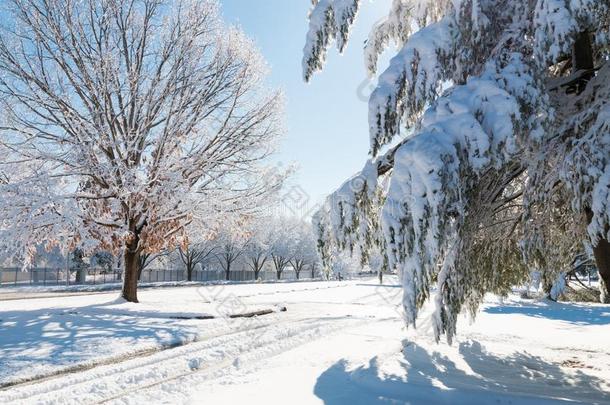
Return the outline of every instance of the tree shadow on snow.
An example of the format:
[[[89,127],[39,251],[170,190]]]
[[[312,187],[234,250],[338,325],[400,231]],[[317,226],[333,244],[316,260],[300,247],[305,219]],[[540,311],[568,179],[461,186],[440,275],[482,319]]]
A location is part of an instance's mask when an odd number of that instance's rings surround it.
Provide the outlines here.
[[[366,366],[351,368],[346,360],[340,360],[319,376],[314,389],[315,395],[329,405],[390,403],[395,404],[520,404],[541,405],[568,402],[572,404],[610,404],[610,397],[601,386],[602,381],[577,370],[569,370],[524,352],[502,357],[489,353],[477,342],[470,341],[459,345],[459,355],[473,372],[465,372],[463,367],[458,368],[452,360],[437,352],[431,353],[417,344],[409,343],[403,350],[403,358],[398,360],[405,375],[384,374],[378,357],[371,358]]]
[[[170,318],[176,314],[147,311],[135,311],[112,307],[121,302],[113,301],[103,304],[71,308],[57,308],[15,311],[0,311],[0,384],[21,377],[45,374],[49,369],[65,366],[72,366],[79,363],[132,351],[136,341],[150,347],[166,346],[194,338],[197,330]]]
[[[563,303],[548,301],[535,301],[537,302],[514,304],[506,304],[484,308],[484,312],[492,314],[519,314],[532,317],[563,321],[577,325],[605,325],[610,324],[610,306],[598,304],[596,305],[589,305],[573,303]]]

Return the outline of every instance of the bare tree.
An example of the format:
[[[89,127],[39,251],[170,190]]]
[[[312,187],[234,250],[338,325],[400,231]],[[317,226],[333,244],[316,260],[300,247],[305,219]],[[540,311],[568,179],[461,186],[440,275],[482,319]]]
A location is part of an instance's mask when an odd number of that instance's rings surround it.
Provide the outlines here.
[[[225,273],[225,277],[228,282],[230,279],[230,274],[234,263],[243,255],[245,250],[248,245],[249,241],[244,240],[244,235],[239,234],[238,232],[232,229],[223,229],[223,230],[219,238],[220,246],[217,256],[218,261]]]
[[[291,255],[290,263],[294,270],[297,279],[299,279],[302,271],[305,267],[307,263],[315,263],[318,259],[316,248],[316,244],[313,230],[310,224],[302,221],[292,221],[294,222],[290,245]]]
[[[314,261],[310,263],[311,278],[314,279],[315,279],[317,267],[318,266],[318,262],[316,261]]]
[[[274,266],[276,272],[277,280],[280,280],[282,274],[286,267],[290,262],[290,257],[286,256],[282,253],[281,252],[274,251],[271,255]]]
[[[199,264],[204,263],[207,259],[213,255],[218,246],[210,243],[198,243],[196,244],[190,244],[185,248],[180,247],[178,250],[179,256],[187,271],[187,281],[193,281],[193,274],[195,267]]]
[[[254,279],[258,280],[259,276],[265,265],[269,261],[273,242],[273,227],[269,225],[274,224],[271,217],[265,215],[258,218],[253,222],[250,225],[248,229],[249,239],[245,252],[247,263],[254,273]]]
[[[140,254],[138,261],[138,281],[140,281],[142,276],[143,271],[147,269],[152,263],[161,258],[169,255],[169,251],[166,250],[161,252],[156,253],[144,252]]]
[[[249,244],[247,248],[248,264],[253,271],[255,280],[259,278],[260,273],[269,259],[269,247],[263,244],[254,241]]]
[[[306,265],[305,259],[302,257],[294,257],[289,261],[292,266],[295,272],[296,278],[299,279],[301,271],[305,268],[305,263]]]
[[[281,184],[283,174],[263,173],[261,162],[271,153],[280,128],[281,94],[263,91],[262,82],[265,70],[262,58],[251,42],[237,29],[225,27],[220,20],[217,2],[204,0],[5,0],[0,33],[0,97],[5,115],[2,125],[2,143],[32,167],[32,175],[2,191],[13,203],[2,214],[13,216],[14,237],[58,242],[59,223],[64,231],[61,237],[73,243],[123,253],[125,272],[122,296],[137,303],[137,284],[140,255],[174,248],[187,242],[184,229],[195,217],[224,210],[233,213],[253,206]],[[17,226],[34,220],[27,235],[20,235]]]
[[[272,241],[270,245],[270,254],[276,273],[277,279],[280,280],[283,272],[290,263],[294,249],[294,236],[296,232],[296,221],[293,221],[286,218],[276,218],[269,222],[272,237]]]

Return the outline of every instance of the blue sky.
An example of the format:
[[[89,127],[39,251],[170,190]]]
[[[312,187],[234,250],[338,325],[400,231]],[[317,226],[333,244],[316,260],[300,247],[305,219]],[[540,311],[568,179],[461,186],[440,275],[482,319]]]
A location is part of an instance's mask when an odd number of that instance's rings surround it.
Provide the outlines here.
[[[367,99],[359,95],[358,89],[366,78],[363,60],[362,48],[372,24],[388,12],[390,0],[377,0],[363,3],[348,49],[342,56],[335,49],[330,52],[325,70],[316,75],[310,84],[303,83],[301,66],[302,51],[308,26],[307,15],[311,3],[307,0],[221,0],[225,21],[232,23],[238,23],[248,35],[255,40],[272,68],[270,80],[272,85],[283,88],[287,97],[287,133],[282,144],[278,160],[285,163],[296,162],[300,169],[293,180],[310,196],[312,205],[318,202],[364,165],[368,150]]]

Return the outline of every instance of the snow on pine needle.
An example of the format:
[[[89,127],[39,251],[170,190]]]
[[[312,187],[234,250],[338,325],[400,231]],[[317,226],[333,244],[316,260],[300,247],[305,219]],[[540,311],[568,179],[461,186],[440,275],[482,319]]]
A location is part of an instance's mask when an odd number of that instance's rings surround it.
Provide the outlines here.
[[[307,35],[302,64],[303,68],[303,74],[306,81],[310,79],[315,72],[321,70],[323,67],[328,49],[335,40],[338,50],[342,52],[347,44],[351,27],[356,18],[360,4],[360,0],[313,0],[314,7],[309,15],[309,31]]]
[[[610,92],[607,61],[610,54],[610,4],[606,1],[578,0],[574,1],[460,0],[455,1],[393,0],[387,18],[374,25],[365,46],[364,63],[370,76],[377,73],[378,56],[393,42],[400,49],[378,76],[378,84],[369,101],[369,132],[372,156],[364,169],[331,195],[314,219],[319,235],[318,247],[323,256],[331,257],[334,249],[367,253],[374,248],[385,254],[389,269],[398,271],[403,280],[405,317],[409,324],[415,324],[419,308],[435,289],[437,310],[433,316],[436,338],[444,334],[450,341],[456,331],[457,314],[467,308],[473,315],[486,292],[507,293],[512,285],[523,281],[531,270],[538,269],[553,283],[558,275],[569,270],[570,258],[589,251],[602,239],[610,237],[610,205],[609,201],[610,157],[608,99]],[[312,17],[307,39],[326,38],[315,47],[305,46],[304,71],[307,80],[324,65],[326,52],[338,27],[324,24]],[[576,43],[591,47],[592,67],[582,68],[573,64]],[[353,179],[364,179],[372,195],[353,185]],[[333,2],[314,2],[313,17]],[[346,32],[356,21],[342,20]],[[367,174],[376,168],[378,179]]]
[[[428,296],[434,280],[437,280],[437,292],[438,316],[446,318],[457,316],[450,308],[454,306],[454,300],[464,295],[451,289],[467,289],[466,284],[451,285],[458,253],[453,251],[459,246],[463,223],[469,210],[469,193],[489,168],[502,169],[511,165],[521,148],[523,136],[537,129],[538,123],[524,120],[521,113],[521,105],[536,102],[524,96],[530,94],[539,99],[534,81],[521,55],[512,53],[496,63],[490,62],[481,77],[471,78],[465,85],[453,87],[424,114],[418,130],[395,152],[393,173],[381,220],[389,255],[390,267],[401,271],[405,294],[403,303],[407,322],[415,325],[418,308]],[[443,322],[437,322],[434,327],[438,337],[443,328]]]
[[[453,17],[449,17],[428,26],[410,36],[405,45],[391,61],[389,67],[379,76],[378,83],[369,100],[369,121],[371,154],[377,155],[381,147],[391,142],[400,131],[401,122],[405,119],[410,122],[414,122],[428,101],[435,99],[440,92],[442,82],[447,79],[445,73],[451,56],[455,38],[455,26]]]

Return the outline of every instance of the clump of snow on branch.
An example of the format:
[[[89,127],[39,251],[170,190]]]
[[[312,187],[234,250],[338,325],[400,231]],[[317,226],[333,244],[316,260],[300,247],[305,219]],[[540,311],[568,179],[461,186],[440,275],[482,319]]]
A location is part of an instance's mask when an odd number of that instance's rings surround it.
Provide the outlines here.
[[[453,4],[451,1],[443,0],[439,1],[421,0],[417,1],[405,0],[393,0],[390,10],[387,16],[375,24],[370,32],[364,48],[364,59],[367,72],[371,77],[375,75],[377,71],[378,58],[383,51],[385,51],[392,42],[402,49],[413,31],[439,20]]]
[[[364,54],[365,66],[368,74],[371,78],[376,74],[379,57],[387,48],[392,41],[399,46],[403,46],[411,32],[412,28],[409,23],[409,14],[413,11],[409,1],[401,0],[393,0],[391,10],[387,17],[376,23],[373,27],[370,32],[364,48]]]
[[[400,131],[400,125],[405,116],[408,122],[413,122],[419,114],[427,102],[436,98],[440,91],[441,82],[447,78],[444,73],[456,38],[453,17],[449,17],[430,25],[410,36],[406,44],[390,62],[390,67],[379,76],[377,87],[371,95],[369,102],[369,120],[371,139],[371,152],[375,156],[382,146],[389,143]]]
[[[538,129],[539,124],[522,116],[521,104],[536,105],[539,94],[524,58],[518,54],[511,54],[495,63],[489,62],[482,76],[469,79],[466,85],[454,87],[424,114],[418,132],[396,151],[394,169],[386,203],[383,210],[382,221],[391,266],[401,271],[405,294],[403,303],[408,324],[415,324],[418,308],[427,299],[433,280],[437,280],[437,321],[434,326],[437,337],[444,331],[446,320],[456,315],[453,300],[463,294],[450,288],[468,288],[461,283],[451,284],[450,279],[457,276],[455,267],[460,248],[461,227],[469,211],[469,193],[485,170],[505,168],[520,150],[519,144],[527,134]]]
[[[309,28],[304,49],[303,66],[303,75],[307,82],[315,72],[321,70],[324,64],[327,52],[333,41],[336,41],[337,47],[341,53],[347,44],[352,24],[356,18],[360,4],[360,0],[316,0],[309,17]]]
[[[560,0],[538,0],[535,9],[535,14],[533,22],[535,31],[535,55],[541,66],[557,62],[566,54],[571,54],[571,48],[577,34],[596,25],[601,28],[600,22],[597,17],[608,13],[608,5],[598,0],[574,0],[570,1]]]
[[[369,258],[381,243],[379,228],[379,210],[380,202],[383,198],[384,190],[387,186],[384,180],[377,177],[377,162],[368,160],[362,171],[356,174],[326,199],[322,207],[313,217],[314,229],[319,235],[318,244],[324,266],[331,266],[332,257],[336,256],[338,251],[347,250],[360,257],[363,264],[368,262]]]

